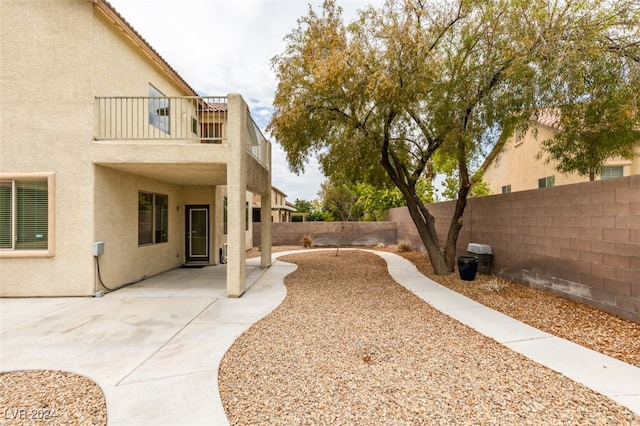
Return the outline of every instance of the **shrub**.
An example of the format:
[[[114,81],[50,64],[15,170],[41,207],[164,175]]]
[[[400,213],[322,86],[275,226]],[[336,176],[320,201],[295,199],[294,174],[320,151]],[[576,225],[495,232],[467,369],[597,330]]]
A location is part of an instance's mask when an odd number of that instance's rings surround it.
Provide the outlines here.
[[[313,245],[313,239],[312,235],[308,234],[307,234],[303,236],[301,241],[302,245],[306,248],[312,247]]]
[[[412,251],[412,249],[410,245],[408,243],[404,242],[399,242],[396,251],[399,252],[408,252]]]

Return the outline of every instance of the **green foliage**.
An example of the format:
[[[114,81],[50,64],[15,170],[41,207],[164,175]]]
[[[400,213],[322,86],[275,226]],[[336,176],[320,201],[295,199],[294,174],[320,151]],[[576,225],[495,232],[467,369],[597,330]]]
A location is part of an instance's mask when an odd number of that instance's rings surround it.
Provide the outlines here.
[[[361,214],[358,202],[358,196],[348,185],[331,181],[327,181],[321,185],[321,193],[324,210],[328,212],[332,215],[334,220],[346,222],[360,216]]]
[[[400,192],[397,188],[377,188],[370,184],[362,182],[355,185],[354,190],[358,197],[358,203],[362,214],[357,220],[372,221],[382,221],[386,219],[386,216],[390,208],[404,206],[406,203]]]
[[[453,171],[444,177],[442,184],[443,190],[440,192],[445,200],[451,200],[455,199],[460,190],[461,181],[456,171]],[[481,179],[482,174],[476,175],[477,179],[471,185],[468,195],[468,197],[479,197],[486,196],[491,194],[491,190],[489,185]]]
[[[313,205],[311,201],[296,199],[294,203],[294,208],[300,213],[311,213],[313,210]]]
[[[559,91],[560,105],[554,112],[558,115],[562,130],[553,138],[542,142],[543,152],[539,153],[539,158],[548,153],[547,162],[553,160],[557,164],[556,169],[563,173],[576,172],[593,180],[601,171],[607,160],[616,157],[632,160],[640,146],[640,81],[640,66],[631,59],[630,63],[610,61],[608,52],[600,52],[601,56],[588,63],[582,64],[580,72],[571,79],[567,78],[564,91]]]

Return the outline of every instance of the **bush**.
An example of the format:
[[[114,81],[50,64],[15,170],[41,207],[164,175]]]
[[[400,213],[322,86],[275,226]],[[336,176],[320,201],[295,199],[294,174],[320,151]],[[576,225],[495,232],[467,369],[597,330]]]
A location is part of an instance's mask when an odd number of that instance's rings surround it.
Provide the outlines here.
[[[398,252],[408,252],[412,251],[412,249],[410,245],[408,243],[404,242],[399,242],[399,243],[396,250]]]
[[[308,234],[307,234],[303,236],[301,241],[302,245],[306,248],[312,247],[313,245],[313,239],[312,235]]]

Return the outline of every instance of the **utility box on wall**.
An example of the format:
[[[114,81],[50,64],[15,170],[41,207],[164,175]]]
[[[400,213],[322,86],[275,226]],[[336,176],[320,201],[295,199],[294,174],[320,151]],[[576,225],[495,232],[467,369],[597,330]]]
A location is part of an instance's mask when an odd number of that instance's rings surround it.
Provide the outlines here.
[[[102,255],[104,252],[104,242],[100,241],[98,242],[94,242],[93,245],[92,253],[94,257],[96,257]]]

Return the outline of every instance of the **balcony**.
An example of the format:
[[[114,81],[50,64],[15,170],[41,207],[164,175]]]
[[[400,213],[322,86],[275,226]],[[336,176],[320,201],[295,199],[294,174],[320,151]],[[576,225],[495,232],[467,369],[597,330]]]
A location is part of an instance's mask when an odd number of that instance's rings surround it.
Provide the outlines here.
[[[245,139],[247,152],[265,168],[270,169],[270,143],[264,136],[251,117],[246,104],[241,114],[246,114],[246,120],[241,119],[236,124],[230,119],[228,97],[204,97],[186,96],[184,97],[96,97],[95,126],[95,141],[121,142],[145,144],[207,144],[227,146],[235,141],[229,139],[229,135],[237,134],[230,126],[241,126],[240,132],[244,132],[240,139]],[[241,124],[246,121],[246,125]]]

